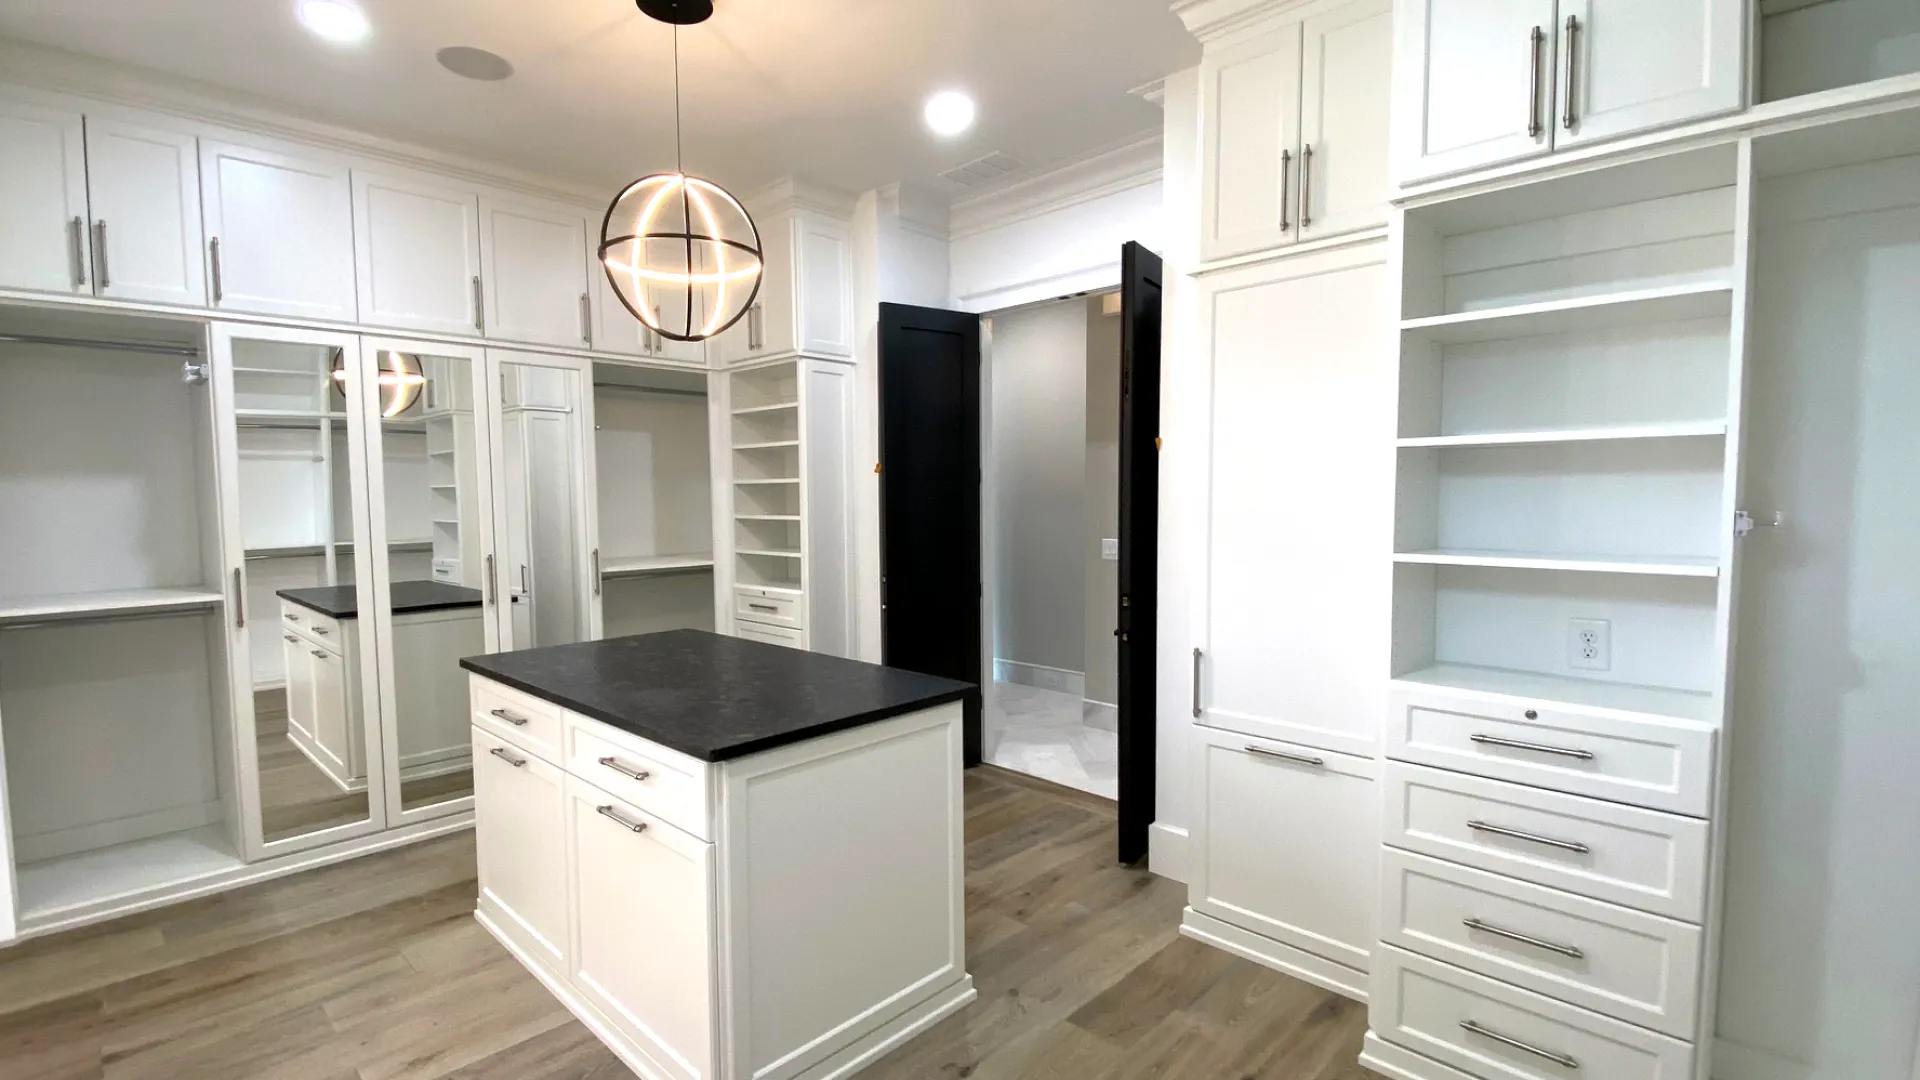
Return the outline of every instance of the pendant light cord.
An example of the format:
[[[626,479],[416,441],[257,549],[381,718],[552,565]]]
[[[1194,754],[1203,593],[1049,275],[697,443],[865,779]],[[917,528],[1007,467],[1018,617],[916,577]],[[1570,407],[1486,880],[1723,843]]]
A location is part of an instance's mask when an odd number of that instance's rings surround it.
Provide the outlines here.
[[[682,141],[682,128],[679,51],[678,42],[678,24],[673,29],[674,80],[675,94],[676,141],[676,171],[684,176],[684,159]]]

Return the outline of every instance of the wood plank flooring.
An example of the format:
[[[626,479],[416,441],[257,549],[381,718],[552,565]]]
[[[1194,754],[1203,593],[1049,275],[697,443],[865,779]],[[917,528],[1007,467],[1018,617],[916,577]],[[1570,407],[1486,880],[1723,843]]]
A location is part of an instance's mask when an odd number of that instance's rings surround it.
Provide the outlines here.
[[[472,834],[463,834],[252,888],[0,950],[0,1076],[10,1080],[613,1080],[630,1075],[475,923]],[[1364,1007],[1177,936],[1183,886],[1112,864],[1113,804],[986,766],[966,776],[968,952],[980,999],[860,1074],[860,1080],[1349,1080],[1374,1077],[1355,1062],[1365,1024]]]

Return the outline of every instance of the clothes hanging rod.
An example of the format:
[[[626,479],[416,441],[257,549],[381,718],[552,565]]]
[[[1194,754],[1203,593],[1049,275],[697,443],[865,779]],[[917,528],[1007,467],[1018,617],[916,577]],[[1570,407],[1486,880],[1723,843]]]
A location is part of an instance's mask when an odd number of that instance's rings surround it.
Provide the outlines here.
[[[198,358],[202,354],[197,347],[164,344],[26,334],[0,333],[0,343],[44,345],[91,348],[191,358]]]
[[[597,390],[610,390],[626,392],[706,398],[709,394],[704,390],[692,390],[646,387],[596,382],[591,385]]]

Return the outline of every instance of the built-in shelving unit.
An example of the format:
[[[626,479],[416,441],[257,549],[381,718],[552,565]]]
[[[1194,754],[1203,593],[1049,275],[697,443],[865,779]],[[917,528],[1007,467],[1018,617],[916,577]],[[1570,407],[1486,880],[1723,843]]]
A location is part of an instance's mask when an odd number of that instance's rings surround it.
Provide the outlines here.
[[[711,570],[715,564],[712,552],[639,556],[602,556],[601,577],[608,580],[693,570]]]
[[[1400,438],[1397,444],[1403,448],[1455,448],[1528,445],[1554,443],[1622,441],[1626,440],[1717,437],[1726,435],[1727,425],[1723,419],[1711,421],[1654,423],[1599,427],[1477,433]]]
[[[71,620],[130,617],[209,609],[220,606],[227,599],[221,591],[203,588],[139,588],[38,596],[0,596],[0,626],[37,624]]]
[[[1395,553],[1396,563],[1438,566],[1468,566],[1494,568],[1685,577],[1716,577],[1719,572],[1718,562],[1710,558],[1668,558],[1644,556],[1632,557],[1584,558],[1550,554],[1526,554],[1514,552],[1458,550],[1431,550]]]
[[[1649,289],[1639,289],[1468,310],[1402,320],[1402,333],[1440,344],[1461,344],[1565,333],[1596,331],[1728,316],[1731,309],[1732,286],[1712,281]]]
[[[743,585],[801,591],[804,583],[804,553],[802,549],[799,361],[789,361],[732,372],[730,378],[729,441],[735,485],[734,527],[735,580]]]

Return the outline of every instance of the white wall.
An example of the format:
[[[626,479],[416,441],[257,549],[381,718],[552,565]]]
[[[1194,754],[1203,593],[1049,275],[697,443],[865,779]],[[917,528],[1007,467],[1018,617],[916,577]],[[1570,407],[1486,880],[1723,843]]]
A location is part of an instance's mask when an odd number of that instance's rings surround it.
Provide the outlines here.
[[[1084,301],[1086,332],[1084,344],[1085,415],[1084,430],[1084,502],[1078,558],[1083,569],[1084,695],[1088,700],[1117,705],[1117,676],[1118,562],[1101,557],[1101,540],[1119,537],[1119,471],[1121,318],[1103,313],[1104,295],[1095,295]]]
[[[595,387],[594,402],[599,531],[598,545],[604,558],[709,552],[713,549],[707,400],[705,396],[658,393],[615,387]]]

